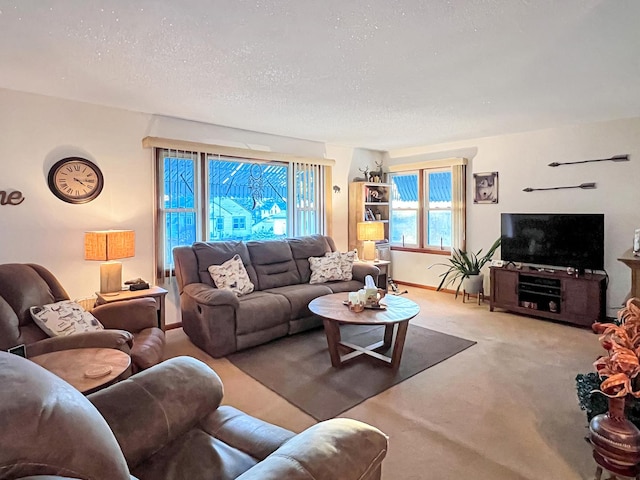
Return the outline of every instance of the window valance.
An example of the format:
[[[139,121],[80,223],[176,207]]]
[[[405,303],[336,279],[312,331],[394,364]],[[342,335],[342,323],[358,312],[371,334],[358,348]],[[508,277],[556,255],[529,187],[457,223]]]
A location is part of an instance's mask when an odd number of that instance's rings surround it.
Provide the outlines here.
[[[142,141],[143,148],[163,148],[173,150],[201,152],[202,153],[215,154],[238,158],[248,158],[256,160],[277,161],[292,163],[300,163],[327,166],[335,166],[335,160],[331,159],[313,157],[309,157],[259,150],[247,149],[211,144],[203,143],[157,137],[145,137]]]

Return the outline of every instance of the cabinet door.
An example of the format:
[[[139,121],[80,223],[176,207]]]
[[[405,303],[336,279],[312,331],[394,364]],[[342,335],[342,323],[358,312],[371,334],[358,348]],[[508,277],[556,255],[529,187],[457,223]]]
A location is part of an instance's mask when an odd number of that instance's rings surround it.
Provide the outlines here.
[[[508,270],[501,268],[491,268],[491,306],[505,307],[508,306],[518,306],[518,295],[517,291],[518,281],[518,272]]]
[[[567,278],[562,281],[563,294],[562,311],[564,316],[568,317],[573,322],[585,325],[589,325],[594,322],[601,320],[602,303],[601,298],[600,282],[581,279],[573,279]]]

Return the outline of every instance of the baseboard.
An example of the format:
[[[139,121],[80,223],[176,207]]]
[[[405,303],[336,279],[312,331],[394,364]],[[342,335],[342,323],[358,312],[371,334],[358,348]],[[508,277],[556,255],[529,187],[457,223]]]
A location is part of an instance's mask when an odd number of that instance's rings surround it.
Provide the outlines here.
[[[436,287],[419,284],[410,282],[393,280],[395,283],[399,285],[403,285],[412,287],[417,288],[434,291],[438,291]],[[456,290],[444,289],[439,290],[446,293],[454,294]]]
[[[438,291],[436,287],[413,283],[411,282],[400,281],[394,280],[394,282],[398,285],[410,286],[411,287],[416,288],[433,291]],[[443,288],[439,291],[450,294],[455,294],[457,290]],[[488,297],[486,295],[483,301],[488,301]],[[462,289],[457,293],[462,296]],[[474,296],[475,298],[475,294],[471,294]]]

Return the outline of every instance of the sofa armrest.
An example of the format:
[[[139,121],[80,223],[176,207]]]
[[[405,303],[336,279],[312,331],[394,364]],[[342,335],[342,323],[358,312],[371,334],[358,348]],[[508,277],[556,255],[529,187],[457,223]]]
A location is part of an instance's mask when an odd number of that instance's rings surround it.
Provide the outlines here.
[[[209,306],[220,306],[225,305],[232,306],[235,310],[239,305],[239,301],[236,295],[229,290],[218,289],[202,283],[194,283],[185,286],[183,293],[194,299],[196,303]]]
[[[137,333],[145,329],[158,326],[157,307],[156,301],[153,298],[148,297],[110,303],[102,305],[96,306],[91,312],[107,329],[119,329],[128,331],[133,333]]]
[[[353,279],[360,281],[364,284],[365,278],[367,275],[371,275],[374,281],[377,285],[377,280],[380,273],[380,269],[372,264],[361,262],[353,262],[352,275]]]
[[[89,400],[93,403],[108,423],[118,442],[131,469],[158,451],[173,440],[183,435],[207,415],[219,406],[223,396],[223,386],[217,374],[202,362],[190,357],[177,357],[165,361],[109,387],[88,396]]]
[[[242,474],[236,480],[298,480],[321,479],[346,480],[371,480],[380,478],[381,464],[387,452],[388,442],[386,435],[374,427],[358,421],[344,418],[335,418],[312,426],[287,442],[264,460]]]
[[[79,333],[67,336],[52,337],[27,345],[27,357],[31,357],[51,352],[79,348],[111,348],[121,350],[128,354],[133,344],[133,335],[127,331],[114,329],[83,333]]]
[[[185,286],[180,296],[180,305],[183,330],[195,345],[215,358],[224,356],[237,350],[236,326],[236,312],[241,303],[232,291],[218,289],[202,283],[193,283]]]

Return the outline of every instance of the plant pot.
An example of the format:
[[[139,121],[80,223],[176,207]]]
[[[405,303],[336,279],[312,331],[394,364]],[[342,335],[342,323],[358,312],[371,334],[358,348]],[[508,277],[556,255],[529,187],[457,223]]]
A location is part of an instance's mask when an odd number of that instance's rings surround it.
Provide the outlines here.
[[[591,421],[589,427],[589,438],[594,448],[594,457],[600,465],[612,472],[624,475],[628,469],[634,469],[640,460],[640,430],[630,421],[626,418],[624,410],[626,401],[624,397],[608,398],[609,409],[607,413],[596,415]]]
[[[465,294],[474,294],[483,293],[483,286],[484,274],[478,274],[476,275],[470,275],[469,277],[465,277],[462,282],[462,288]]]

